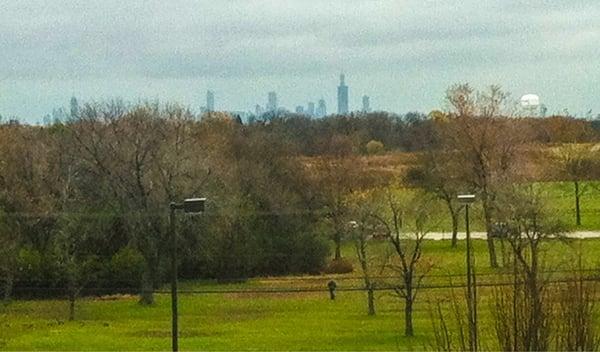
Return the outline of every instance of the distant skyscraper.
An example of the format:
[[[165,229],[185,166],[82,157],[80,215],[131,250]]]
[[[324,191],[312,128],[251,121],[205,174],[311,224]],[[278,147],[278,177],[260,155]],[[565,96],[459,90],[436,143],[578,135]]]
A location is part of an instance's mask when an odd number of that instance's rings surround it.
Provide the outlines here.
[[[315,106],[314,102],[309,102],[307,108],[307,113],[309,116],[314,117],[315,115]]]
[[[255,115],[258,117],[262,116],[264,114],[264,110],[262,106],[258,104],[255,107]]]
[[[327,115],[327,111],[325,101],[324,99],[320,99],[318,102],[318,106],[317,106],[315,115],[318,117],[322,117]]]
[[[70,101],[70,117],[73,119],[77,119],[79,116],[79,105],[77,100],[75,96],[73,96]]]
[[[343,115],[343,114],[347,114],[349,110],[348,107],[348,86],[345,85],[345,75],[342,73],[340,76],[340,84],[338,87],[338,114]]]
[[[547,108],[544,104],[541,104],[540,107],[540,115],[543,119],[545,116],[546,118]],[[600,115],[598,115],[598,119],[600,119]]]
[[[270,111],[276,111],[277,109],[277,97],[276,92],[270,92],[268,93],[268,97],[267,110]]]
[[[206,94],[206,111],[209,112],[213,112],[214,110],[214,94],[212,91],[208,90]]]
[[[296,106],[295,112],[298,114],[304,114],[304,107],[300,105],[298,106]]]
[[[369,96],[365,95],[364,95],[362,99],[363,109],[362,107],[362,112],[367,113],[371,111],[370,104],[370,100]]]

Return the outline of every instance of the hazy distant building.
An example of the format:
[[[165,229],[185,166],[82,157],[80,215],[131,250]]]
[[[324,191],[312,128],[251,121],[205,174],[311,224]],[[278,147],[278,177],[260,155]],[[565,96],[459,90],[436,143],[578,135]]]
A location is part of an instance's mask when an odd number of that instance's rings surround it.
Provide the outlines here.
[[[245,122],[251,121],[250,120],[251,115],[252,117],[252,113],[247,111],[227,111],[227,115],[228,113],[232,118],[235,121],[242,124]]]
[[[540,117],[545,118],[547,113],[547,109],[546,105],[542,104],[540,104]],[[598,115],[597,119],[600,119],[600,115]]]
[[[338,114],[343,115],[343,114],[347,114],[349,110],[348,105],[348,87],[345,83],[345,75],[342,73],[340,76],[340,84],[338,87]]]
[[[370,103],[370,99],[369,96],[365,95],[364,95],[362,99],[362,112],[367,113],[371,111]]]
[[[298,114],[304,114],[304,107],[300,105],[298,106],[296,106],[295,111]]]
[[[264,114],[264,110],[262,106],[258,104],[255,107],[255,115],[258,117],[262,116]]]
[[[70,117],[73,119],[77,119],[79,116],[79,106],[78,101],[75,96],[73,96],[70,101]]]
[[[307,113],[309,116],[314,117],[315,115],[315,106],[314,102],[309,102],[307,106]]]
[[[206,93],[206,109],[205,107],[206,112],[211,112],[215,111],[214,108],[214,94],[212,91],[208,90]]]
[[[320,99],[318,102],[318,104],[315,113],[316,117],[323,117],[327,115],[327,111],[325,101],[324,99]]]
[[[278,106],[277,105],[277,97],[276,92],[269,92],[268,95],[267,110],[270,111],[276,111]]]

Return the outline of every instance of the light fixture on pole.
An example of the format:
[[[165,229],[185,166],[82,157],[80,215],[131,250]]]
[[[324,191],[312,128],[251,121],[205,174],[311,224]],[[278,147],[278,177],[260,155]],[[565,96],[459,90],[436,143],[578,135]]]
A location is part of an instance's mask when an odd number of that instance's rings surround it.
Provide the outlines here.
[[[205,206],[206,198],[190,198],[185,200],[181,203],[170,202],[170,208],[169,225],[171,240],[171,295],[172,317],[172,351],[178,351],[178,314],[177,279],[178,275],[177,260],[177,237],[175,227],[175,210],[183,210],[185,214],[199,214],[205,211]]]
[[[474,258],[472,254],[472,250],[469,223],[469,206],[474,202],[476,198],[474,194],[462,194],[457,196],[459,202],[465,205],[466,250],[467,291],[469,330],[469,343],[470,351],[478,351],[477,314],[477,302],[476,281],[474,269]]]

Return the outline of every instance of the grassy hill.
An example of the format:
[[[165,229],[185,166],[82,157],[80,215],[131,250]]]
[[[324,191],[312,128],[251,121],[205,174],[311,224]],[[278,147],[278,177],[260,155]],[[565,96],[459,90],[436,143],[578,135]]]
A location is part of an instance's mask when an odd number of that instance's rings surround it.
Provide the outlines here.
[[[431,315],[435,302],[448,302],[453,292],[456,297],[462,298],[463,288],[427,288],[420,291],[414,313],[416,337],[408,338],[403,336],[403,303],[389,291],[378,291],[376,297],[377,316],[369,317],[366,313],[366,296],[363,291],[343,291],[343,289],[361,286],[360,274],[356,272],[342,275],[265,278],[256,278],[243,283],[219,284],[212,282],[183,282],[180,290],[210,291],[214,293],[182,293],[180,297],[180,349],[185,350],[411,350],[434,349]],[[150,307],[140,306],[134,296],[87,298],[79,300],[76,321],[66,321],[68,306],[67,301],[55,300],[15,301],[0,311],[0,350],[166,350],[170,348],[170,298],[165,292],[157,296],[156,304]],[[464,271],[464,241],[457,248],[451,249],[448,241],[427,241],[423,255],[435,264],[424,284],[428,286],[440,286],[461,283],[464,278],[460,276]],[[567,242],[553,241],[545,246],[546,267],[554,270],[571,268],[577,248],[582,247],[585,267],[597,267],[600,239]],[[480,320],[484,347],[495,349],[491,310],[492,288],[480,288]],[[475,241],[479,281],[502,280],[497,273],[488,268],[484,241]],[[337,280],[340,290],[335,301],[329,300],[327,292],[264,292],[280,289],[324,289],[331,278]],[[375,255],[383,255],[387,246],[386,242],[376,242],[370,248]],[[353,248],[347,243],[343,254],[353,261]],[[554,278],[564,277],[570,273],[553,273]]]

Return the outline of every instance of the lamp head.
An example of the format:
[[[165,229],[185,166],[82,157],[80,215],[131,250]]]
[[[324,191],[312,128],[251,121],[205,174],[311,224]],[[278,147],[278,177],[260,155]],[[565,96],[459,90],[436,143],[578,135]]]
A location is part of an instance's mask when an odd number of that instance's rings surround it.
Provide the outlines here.
[[[185,213],[190,214],[198,214],[204,212],[205,208],[205,206],[206,198],[188,198],[190,199],[185,199],[183,202],[183,209]]]
[[[465,204],[469,204],[474,202],[476,198],[474,194],[461,194],[457,196],[458,201],[461,203]]]

